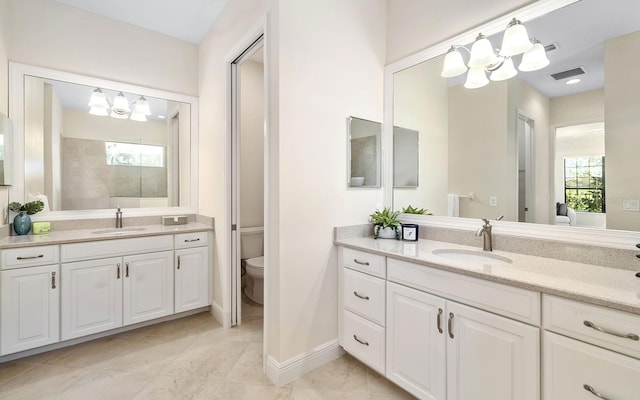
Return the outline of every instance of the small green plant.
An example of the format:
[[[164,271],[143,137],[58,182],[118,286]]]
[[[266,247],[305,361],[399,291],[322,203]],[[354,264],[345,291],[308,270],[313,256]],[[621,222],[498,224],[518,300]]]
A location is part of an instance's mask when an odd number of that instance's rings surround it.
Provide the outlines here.
[[[400,235],[400,229],[401,223],[398,217],[400,213],[398,211],[394,211],[389,208],[385,208],[381,211],[377,210],[372,214],[370,216],[370,220],[374,225],[374,238],[378,238],[380,231],[386,228],[392,228],[395,233],[395,238],[398,239]]]
[[[34,201],[21,204],[18,202],[11,202],[8,206],[9,210],[18,213],[24,212],[29,215],[32,215],[43,210],[44,208],[44,203],[39,200]]]
[[[429,215],[433,215],[432,213],[428,212],[428,209],[416,208],[415,208],[410,205],[406,206],[408,207],[403,207],[402,212],[403,213],[410,214]]]

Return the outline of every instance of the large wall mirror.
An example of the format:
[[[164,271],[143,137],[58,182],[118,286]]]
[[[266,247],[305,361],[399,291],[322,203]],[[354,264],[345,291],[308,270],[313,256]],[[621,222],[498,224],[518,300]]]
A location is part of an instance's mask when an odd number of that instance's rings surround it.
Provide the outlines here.
[[[11,201],[46,200],[49,211],[45,218],[65,217],[71,215],[98,215],[118,207],[132,210],[128,215],[160,214],[171,212],[197,212],[197,99],[193,97],[84,76],[19,64],[10,63],[10,114],[14,124],[14,185],[11,190]],[[128,107],[117,105],[123,98],[127,100]]]
[[[548,0],[538,2],[388,66],[385,120],[385,135],[392,135],[394,125],[419,131],[419,184],[413,188],[393,188],[386,183],[386,199],[398,210],[408,205],[428,209],[438,216],[451,216],[451,197],[457,197],[458,216],[470,218],[496,218],[501,215],[508,221],[589,228],[640,231],[640,159],[634,151],[640,147],[640,112],[640,75],[634,73],[634,66],[640,62],[640,2],[633,0],[606,2],[599,0]],[[515,77],[502,81],[492,81],[481,89],[464,88],[465,76],[444,79],[441,75],[445,53],[452,44],[470,48],[478,33],[486,34],[494,48],[500,48],[503,32],[513,16],[520,19],[531,37],[540,41],[550,62],[545,68],[529,72],[519,71]],[[523,56],[513,56],[516,69]],[[556,203],[567,204],[569,211],[559,209]],[[461,52],[467,62],[469,54]]]

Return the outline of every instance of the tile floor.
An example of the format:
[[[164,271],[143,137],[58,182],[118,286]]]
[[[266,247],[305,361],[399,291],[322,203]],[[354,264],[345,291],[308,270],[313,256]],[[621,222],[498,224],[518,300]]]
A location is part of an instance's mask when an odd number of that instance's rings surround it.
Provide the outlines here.
[[[275,387],[262,372],[262,308],[247,300],[243,302],[243,325],[237,328],[223,329],[207,312],[167,322],[10,362],[0,364],[0,399],[62,399],[66,400],[139,399],[167,400],[184,399],[198,400],[235,399],[286,400],[347,399],[351,400],[412,399],[408,394],[350,356],[346,355],[283,387]]]

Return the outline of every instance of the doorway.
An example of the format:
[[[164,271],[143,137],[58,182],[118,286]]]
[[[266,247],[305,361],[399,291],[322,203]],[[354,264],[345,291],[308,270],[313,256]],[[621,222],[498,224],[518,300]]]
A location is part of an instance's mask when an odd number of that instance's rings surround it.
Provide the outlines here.
[[[519,111],[517,123],[517,174],[518,178],[517,193],[517,222],[534,222],[534,213],[533,207],[534,203],[533,176],[533,159],[532,155],[533,151],[534,135],[534,121],[523,114]]]
[[[257,285],[263,285],[263,280],[257,279],[252,266],[252,273],[247,273],[246,259],[263,256],[264,219],[265,143],[265,85],[263,36],[259,35],[231,64],[231,245],[231,326],[242,325],[242,304],[251,304],[252,311],[261,306],[258,302],[254,302]],[[242,236],[251,234],[252,244],[247,247],[247,241],[243,241]],[[251,292],[244,290],[250,284]]]

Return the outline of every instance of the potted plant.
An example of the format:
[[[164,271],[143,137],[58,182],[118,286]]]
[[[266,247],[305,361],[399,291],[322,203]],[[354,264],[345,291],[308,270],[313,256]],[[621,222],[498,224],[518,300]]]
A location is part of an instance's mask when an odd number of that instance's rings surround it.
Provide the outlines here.
[[[400,229],[401,223],[398,218],[399,212],[391,210],[390,208],[385,208],[381,211],[377,210],[369,216],[371,221],[374,225],[374,238],[379,238],[400,239]]]
[[[42,201],[38,200],[21,204],[18,202],[11,202],[8,206],[8,210],[18,213],[14,218],[13,223],[13,228],[17,235],[26,235],[30,230],[32,225],[30,216],[44,209],[44,204]]]
[[[432,213],[428,212],[428,209],[416,208],[415,208],[410,205],[406,206],[408,207],[403,207],[402,212],[403,213],[409,214],[428,215],[433,215]]]

